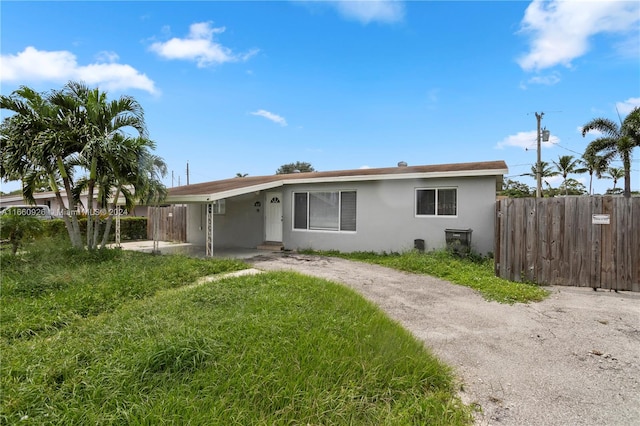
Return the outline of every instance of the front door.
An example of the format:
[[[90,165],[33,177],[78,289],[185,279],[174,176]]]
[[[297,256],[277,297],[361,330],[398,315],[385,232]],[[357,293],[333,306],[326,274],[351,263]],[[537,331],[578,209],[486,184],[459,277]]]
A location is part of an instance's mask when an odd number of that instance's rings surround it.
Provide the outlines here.
[[[282,193],[278,192],[267,192],[266,197],[266,222],[265,241],[280,242],[282,241],[282,230],[283,232],[282,223],[283,219],[282,198]]]

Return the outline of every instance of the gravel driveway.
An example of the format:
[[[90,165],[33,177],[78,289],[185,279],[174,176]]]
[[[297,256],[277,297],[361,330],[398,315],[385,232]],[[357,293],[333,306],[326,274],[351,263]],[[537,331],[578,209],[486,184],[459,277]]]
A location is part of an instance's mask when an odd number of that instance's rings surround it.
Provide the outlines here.
[[[254,267],[264,270],[291,270],[345,284],[376,304],[420,339],[441,359],[453,367],[461,382],[462,390],[460,395],[464,402],[477,404],[482,408],[476,416],[476,424],[484,425],[640,425],[640,293],[619,293],[571,287],[548,287],[553,294],[543,302],[527,304],[506,305],[485,301],[476,291],[432,277],[405,273],[382,267],[340,259],[294,254],[271,256],[260,256],[250,260]]]

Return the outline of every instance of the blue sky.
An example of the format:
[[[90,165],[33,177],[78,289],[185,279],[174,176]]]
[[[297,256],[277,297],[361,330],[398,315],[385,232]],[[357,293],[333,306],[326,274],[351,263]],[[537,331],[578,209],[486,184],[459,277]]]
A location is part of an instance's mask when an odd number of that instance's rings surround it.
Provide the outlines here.
[[[619,118],[640,104],[640,3],[605,1],[434,1],[168,2],[25,2],[3,1],[1,5],[0,92],[7,95],[23,84],[41,91],[60,88],[69,80],[80,80],[108,91],[110,97],[130,94],[143,104],[151,137],[175,177],[164,180],[168,186],[186,183],[186,164],[190,170],[190,183],[229,178],[243,172],[253,176],[272,174],[282,164],[298,161],[310,162],[318,171],[395,166],[401,159],[412,165],[505,159],[512,177],[535,187],[534,179],[517,175],[529,172],[536,159],[536,112],[545,112],[542,124],[551,131],[551,143],[543,145],[542,160],[550,162],[562,155],[579,156],[593,136],[581,137],[580,126],[595,117]],[[637,151],[632,166],[632,190],[640,190],[640,155]],[[595,182],[595,192],[604,192],[612,181]],[[2,183],[3,192],[18,188],[17,182]],[[587,175],[576,177],[588,186]]]

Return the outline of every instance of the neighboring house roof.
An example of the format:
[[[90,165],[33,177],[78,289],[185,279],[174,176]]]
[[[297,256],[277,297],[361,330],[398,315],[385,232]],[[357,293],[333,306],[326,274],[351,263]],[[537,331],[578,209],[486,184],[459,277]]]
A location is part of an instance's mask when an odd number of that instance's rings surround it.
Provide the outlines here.
[[[0,201],[4,203],[8,202],[12,202],[22,204],[24,203],[24,199],[22,194],[0,195]],[[37,192],[33,194],[35,200],[42,200],[55,199],[55,195],[54,192],[49,191],[45,192]]]
[[[262,176],[247,176],[170,188],[165,202],[172,203],[209,202],[262,190],[272,189],[285,185],[307,183],[324,183],[426,178],[493,176],[500,177],[509,172],[505,161],[490,161],[488,162],[458,163],[452,164],[409,166],[403,166],[384,168],[355,169],[351,170],[297,173]]]
[[[0,202],[4,204],[7,203],[12,203],[25,204],[23,194],[10,194],[0,196]],[[36,205],[39,201],[56,200],[55,192],[51,191],[45,191],[41,192],[34,192],[33,196],[36,201]],[[65,203],[67,200],[66,190],[62,189],[61,188],[60,193]],[[81,192],[81,199],[86,199],[88,196],[88,191]],[[120,204],[124,204],[124,199],[122,195],[118,201]],[[97,196],[97,189],[94,198],[94,200]]]

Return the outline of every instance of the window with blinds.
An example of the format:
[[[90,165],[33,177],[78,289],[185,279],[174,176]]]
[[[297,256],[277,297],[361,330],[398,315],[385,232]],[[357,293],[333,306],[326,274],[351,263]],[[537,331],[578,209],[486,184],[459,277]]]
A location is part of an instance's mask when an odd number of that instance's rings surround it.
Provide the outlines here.
[[[315,192],[294,192],[294,229],[299,229],[333,231],[356,231],[356,205],[357,197],[355,191],[319,191]]]

